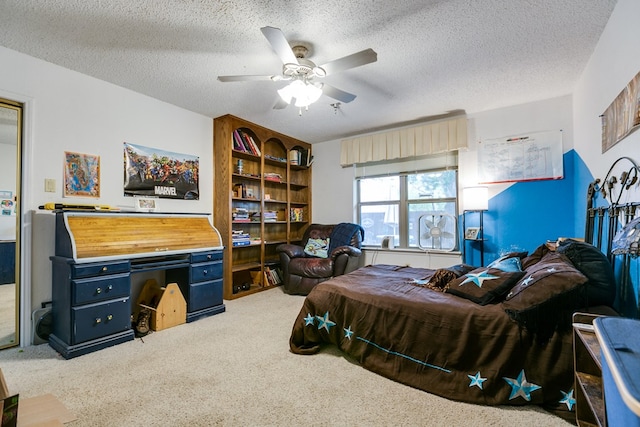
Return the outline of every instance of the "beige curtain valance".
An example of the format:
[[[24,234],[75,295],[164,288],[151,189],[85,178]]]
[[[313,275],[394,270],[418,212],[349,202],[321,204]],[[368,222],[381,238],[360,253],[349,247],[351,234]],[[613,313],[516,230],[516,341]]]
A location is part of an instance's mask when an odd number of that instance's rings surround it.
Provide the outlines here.
[[[458,118],[384,132],[366,135],[341,141],[341,166],[419,156],[423,156],[457,150],[468,147],[467,136],[467,117]]]

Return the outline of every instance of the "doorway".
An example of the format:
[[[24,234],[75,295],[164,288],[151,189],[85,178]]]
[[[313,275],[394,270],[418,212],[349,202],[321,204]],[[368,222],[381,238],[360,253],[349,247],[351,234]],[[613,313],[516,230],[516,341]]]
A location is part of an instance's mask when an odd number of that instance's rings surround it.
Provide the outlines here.
[[[20,238],[21,222],[20,202],[21,196],[22,132],[23,104],[5,99],[0,98],[0,349],[20,345],[20,266]]]

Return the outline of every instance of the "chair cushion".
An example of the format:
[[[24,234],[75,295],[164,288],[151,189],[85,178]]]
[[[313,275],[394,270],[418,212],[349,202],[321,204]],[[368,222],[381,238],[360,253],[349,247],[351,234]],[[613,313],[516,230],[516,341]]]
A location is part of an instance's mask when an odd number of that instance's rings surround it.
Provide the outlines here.
[[[289,274],[312,278],[327,278],[332,277],[334,264],[333,260],[326,258],[295,258],[290,261],[289,266]]]

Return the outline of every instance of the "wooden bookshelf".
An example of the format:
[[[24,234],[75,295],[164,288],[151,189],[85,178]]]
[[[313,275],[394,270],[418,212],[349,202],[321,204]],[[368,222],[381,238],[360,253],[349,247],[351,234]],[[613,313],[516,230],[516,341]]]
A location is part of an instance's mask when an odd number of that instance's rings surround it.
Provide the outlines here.
[[[220,232],[225,248],[224,299],[233,299],[271,288],[274,283],[265,283],[269,270],[278,270],[279,260],[275,249],[279,244],[299,242],[306,228],[311,222],[311,145],[231,115],[226,115],[214,119],[214,225]],[[233,246],[233,230],[239,230],[250,236],[250,245]],[[306,164],[300,164],[302,159],[306,159]],[[298,161],[291,161],[296,156]]]

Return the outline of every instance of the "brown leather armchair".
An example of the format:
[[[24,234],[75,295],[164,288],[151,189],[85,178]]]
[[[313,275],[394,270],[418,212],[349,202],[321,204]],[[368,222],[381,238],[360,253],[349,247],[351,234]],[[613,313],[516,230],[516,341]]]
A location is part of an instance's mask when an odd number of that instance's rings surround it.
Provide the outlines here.
[[[285,292],[289,294],[306,295],[318,284],[333,277],[348,273],[359,267],[359,258],[361,254],[361,245],[364,238],[364,231],[360,225],[348,223],[341,223],[334,225],[311,224],[304,233],[301,242],[306,246],[310,239],[329,239],[326,258],[309,255],[305,251],[305,247],[292,244],[281,244],[275,249],[279,254],[283,276],[284,288]]]

